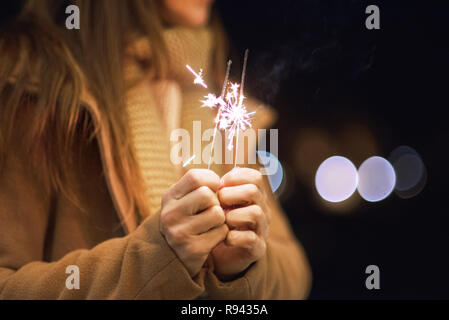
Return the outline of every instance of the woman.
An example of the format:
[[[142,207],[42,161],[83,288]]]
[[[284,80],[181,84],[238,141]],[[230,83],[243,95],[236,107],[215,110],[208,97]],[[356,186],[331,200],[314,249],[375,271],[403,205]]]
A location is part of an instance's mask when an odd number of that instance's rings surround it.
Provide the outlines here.
[[[215,171],[197,168],[185,172],[170,162],[169,132],[178,127],[191,131],[193,120],[212,126],[213,114],[197,106],[204,90],[193,86],[191,77],[184,68],[186,62],[222,82],[225,49],[216,18],[209,22],[210,0],[122,0],[70,1],[81,9],[80,30],[66,30],[65,25],[67,2],[54,0],[28,0],[19,18],[0,34],[0,145],[1,165],[0,192],[0,297],[4,299],[217,299],[293,299],[306,297],[310,284],[310,273],[304,253],[289,228],[288,223],[259,172],[249,168],[238,168],[225,174],[223,166],[214,166]],[[269,123],[270,113],[259,107],[255,124],[258,128]],[[74,265],[79,271],[79,287],[72,288],[66,282]]]

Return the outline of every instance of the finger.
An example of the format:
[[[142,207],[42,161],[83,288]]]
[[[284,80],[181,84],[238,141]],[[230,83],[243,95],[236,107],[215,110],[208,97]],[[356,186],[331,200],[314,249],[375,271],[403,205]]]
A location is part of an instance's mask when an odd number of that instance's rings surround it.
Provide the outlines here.
[[[210,170],[202,169],[191,169],[180,179],[176,185],[174,185],[170,191],[171,196],[176,199],[180,199],[191,192],[203,186],[209,187],[212,191],[216,192],[219,186],[220,180],[219,176],[214,172]]]
[[[247,250],[249,255],[253,257],[259,257],[265,252],[266,248],[266,244],[264,240],[257,236],[254,231],[244,231],[232,230],[228,232],[226,239],[226,244],[230,246],[242,248]]]
[[[250,205],[252,206],[243,207],[231,210],[226,215],[226,224],[232,228],[236,228],[240,230],[245,229],[249,229],[255,231],[259,235],[265,235],[265,231],[268,227],[266,216],[262,209],[257,205]]]
[[[209,188],[205,186],[202,186],[186,195],[182,199],[178,200],[177,205],[179,208],[183,208],[182,212],[186,215],[193,215],[205,210],[211,207],[220,205],[216,194]]]
[[[261,173],[257,170],[249,168],[235,168],[223,176],[220,182],[220,188],[248,184],[252,184],[256,185],[259,189],[263,190],[263,177]]]
[[[258,187],[253,184],[247,184],[230,187],[225,187],[218,191],[218,196],[219,200],[222,206],[228,207],[240,205],[244,206],[252,204],[257,204],[261,202],[262,198],[261,192]]]
[[[190,219],[189,224],[190,233],[197,235],[204,233],[216,227],[223,225],[225,222],[225,215],[223,209],[218,205],[209,208],[202,212],[189,218]]]
[[[212,229],[208,231],[197,236],[196,237],[198,242],[201,247],[205,248],[207,252],[209,252],[217,245],[221,242],[225,240],[229,231],[229,229],[225,223],[220,226]]]

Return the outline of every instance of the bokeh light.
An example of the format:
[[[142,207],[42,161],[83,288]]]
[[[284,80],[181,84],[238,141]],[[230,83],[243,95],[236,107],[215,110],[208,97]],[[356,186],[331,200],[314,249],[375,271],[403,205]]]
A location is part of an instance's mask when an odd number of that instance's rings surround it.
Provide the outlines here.
[[[393,151],[389,156],[389,160],[392,164],[396,172],[397,179],[396,183],[395,192],[400,198],[407,199],[416,196],[423,190],[427,180],[427,173],[425,165],[420,156],[413,148],[406,146],[400,146]]]
[[[380,201],[389,196],[394,189],[396,182],[396,175],[393,167],[389,162],[389,161],[381,157],[375,156],[364,161],[358,171],[359,180],[357,189],[361,197],[367,201],[372,202]]]
[[[282,183],[284,175],[284,172],[281,164],[277,157],[270,153],[271,152],[259,150],[257,153],[260,163],[267,167],[277,168],[273,174],[271,174],[267,175],[271,188],[273,192],[276,192]]]
[[[346,200],[353,194],[357,187],[358,181],[358,175],[357,170],[351,161],[344,157],[338,156],[334,156],[325,160],[319,167],[316,173],[315,180],[316,189],[322,198],[330,202],[340,202]]]

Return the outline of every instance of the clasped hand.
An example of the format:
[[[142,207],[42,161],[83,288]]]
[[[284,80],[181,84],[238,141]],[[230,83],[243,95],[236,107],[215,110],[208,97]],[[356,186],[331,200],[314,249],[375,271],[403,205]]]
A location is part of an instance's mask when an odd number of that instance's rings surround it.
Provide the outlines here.
[[[212,171],[203,169],[193,169],[189,171],[162,196],[162,203],[160,229],[170,247],[173,249],[192,277],[199,273],[209,255],[213,258],[214,266],[214,272],[223,281],[231,280],[243,272],[252,264],[265,255],[270,218],[265,191],[263,177],[259,171],[247,168],[235,168],[221,178]]]

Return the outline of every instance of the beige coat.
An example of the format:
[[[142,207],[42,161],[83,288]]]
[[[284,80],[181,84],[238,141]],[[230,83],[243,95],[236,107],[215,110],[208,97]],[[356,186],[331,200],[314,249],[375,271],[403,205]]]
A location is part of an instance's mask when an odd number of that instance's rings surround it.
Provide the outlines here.
[[[119,183],[111,160],[112,150],[107,126],[100,126],[101,130],[74,173],[79,178],[75,189],[87,213],[82,212],[62,194],[48,193],[44,187],[47,175],[43,168],[32,171],[26,169],[27,156],[21,149],[20,136],[16,136],[15,150],[10,150],[5,167],[0,175],[0,299],[194,299],[202,297],[213,299],[299,299],[307,296],[310,285],[310,272],[303,250],[289,228],[288,222],[273,198],[271,205],[273,216],[267,247],[267,254],[248,269],[244,275],[234,281],[223,283],[215,276],[212,265],[203,268],[197,277],[192,279],[182,263],[169,246],[159,230],[160,212],[156,211],[139,225],[137,217],[133,214],[125,216],[129,203],[123,192],[123,186]],[[173,103],[174,98],[188,95],[181,84],[173,82],[162,91],[159,84],[144,82],[128,95],[128,113],[139,109],[138,105],[164,104],[163,122],[167,128],[176,124],[174,117],[182,111],[183,103]],[[66,286],[67,266],[76,265],[80,271],[80,290],[68,290]],[[95,102],[85,92],[83,99],[96,123],[101,124],[103,120]],[[158,200],[156,189],[150,189],[155,178],[148,173],[149,197]],[[148,134],[139,131],[130,115],[135,141]],[[143,161],[152,155],[151,147],[140,154]]]

